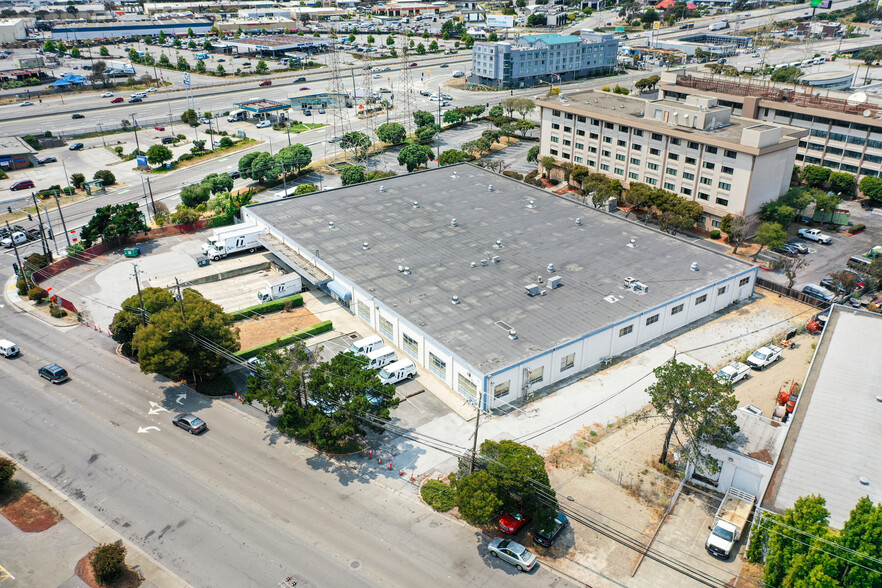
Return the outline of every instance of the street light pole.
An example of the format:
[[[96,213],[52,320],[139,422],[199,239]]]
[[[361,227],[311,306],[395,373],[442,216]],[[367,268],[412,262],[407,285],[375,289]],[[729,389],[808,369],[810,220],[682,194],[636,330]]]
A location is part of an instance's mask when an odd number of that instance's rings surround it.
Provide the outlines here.
[[[135,119],[135,115],[133,113],[131,116],[133,123],[133,128],[136,141],[136,151],[140,152],[140,148],[139,143],[137,132],[137,123]]]
[[[68,248],[71,246],[69,233],[68,233],[61,209],[59,199],[56,191],[54,195],[58,211],[61,221],[63,229],[66,239]]]

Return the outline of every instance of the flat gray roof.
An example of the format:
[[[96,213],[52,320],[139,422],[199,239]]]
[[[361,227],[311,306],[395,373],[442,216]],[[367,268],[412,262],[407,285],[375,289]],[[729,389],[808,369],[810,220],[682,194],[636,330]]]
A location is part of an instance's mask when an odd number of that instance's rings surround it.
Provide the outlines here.
[[[882,445],[882,403],[878,400],[882,378],[882,315],[843,308],[836,306],[832,313],[800,395],[808,395],[808,405],[800,401],[795,411],[805,411],[800,427],[794,432],[797,436],[773,501],[776,510],[789,509],[799,497],[818,493],[825,498],[831,526],[841,529],[858,500],[866,495],[875,503],[882,502],[882,460],[879,456],[879,449]],[[868,478],[869,485],[861,484],[860,477]]]
[[[278,230],[332,267],[338,276],[360,287],[478,371],[489,373],[518,362],[699,289],[703,286],[747,271],[753,266],[641,225],[469,164],[460,164],[247,207],[250,212]],[[537,276],[562,278],[562,286],[541,296],[529,297],[524,286],[537,282]],[[643,296],[620,288],[625,277],[635,277],[650,287]],[[483,267],[481,261],[499,255],[500,261]],[[508,339],[508,325],[517,331],[518,340]],[[613,304],[603,299],[611,294],[622,298]],[[411,275],[398,272],[398,265],[409,266]],[[698,262],[701,271],[690,271],[691,262]],[[554,264],[556,272],[548,273],[547,265]],[[459,296],[460,304],[452,304],[452,296]],[[627,246],[635,238],[636,248]]]
[[[0,137],[0,155],[13,155],[30,154],[37,153],[35,149],[18,137],[10,136],[5,137]]]

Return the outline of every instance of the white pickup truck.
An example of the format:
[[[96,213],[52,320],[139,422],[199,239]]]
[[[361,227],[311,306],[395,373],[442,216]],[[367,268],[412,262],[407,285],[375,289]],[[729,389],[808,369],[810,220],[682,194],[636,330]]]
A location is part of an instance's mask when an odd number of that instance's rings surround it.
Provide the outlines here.
[[[818,229],[800,229],[797,234],[804,239],[817,242],[823,244],[828,245],[832,243],[832,239],[830,236],[823,233]]]
[[[715,515],[714,525],[706,542],[706,550],[715,557],[722,559],[727,559],[747,524],[756,499],[753,495],[733,487],[728,490]]]
[[[739,381],[748,377],[750,372],[750,367],[744,363],[738,362],[731,362],[720,370],[715,374],[716,378],[721,382],[725,384],[734,384]]]
[[[761,370],[778,360],[780,357],[783,349],[774,345],[768,345],[757,349],[752,355],[748,357],[746,361],[749,366],[754,369]]]

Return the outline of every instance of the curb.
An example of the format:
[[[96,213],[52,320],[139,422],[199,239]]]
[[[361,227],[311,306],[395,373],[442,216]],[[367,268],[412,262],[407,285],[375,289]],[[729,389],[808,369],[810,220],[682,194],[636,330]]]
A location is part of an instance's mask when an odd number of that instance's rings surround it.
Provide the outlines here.
[[[0,450],[0,456],[6,457],[15,461],[19,478],[30,486],[29,490],[61,513],[64,518],[97,543],[110,543],[121,541],[127,551],[127,564],[134,569],[145,579],[159,588],[175,588],[190,587],[190,585],[144,551],[138,546],[129,541],[95,516],[70,500],[67,496],[43,480],[11,456]]]
[[[10,305],[16,308],[21,312],[28,314],[50,326],[60,329],[78,328],[79,324],[59,324],[51,317],[43,316],[43,313],[35,312],[29,305],[25,305],[18,299],[16,286],[17,276],[13,275],[9,279],[4,290],[5,298]]]

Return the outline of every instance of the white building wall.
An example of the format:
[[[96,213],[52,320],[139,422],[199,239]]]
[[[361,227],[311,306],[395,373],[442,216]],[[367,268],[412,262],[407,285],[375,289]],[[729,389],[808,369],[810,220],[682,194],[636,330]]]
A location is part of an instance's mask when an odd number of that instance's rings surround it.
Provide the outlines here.
[[[750,216],[759,213],[761,206],[767,202],[775,200],[786,192],[790,185],[790,173],[781,173],[782,169],[790,170],[793,166],[797,150],[797,145],[790,148],[777,151],[754,158],[753,173],[749,176],[750,184],[744,208],[744,216]]]

